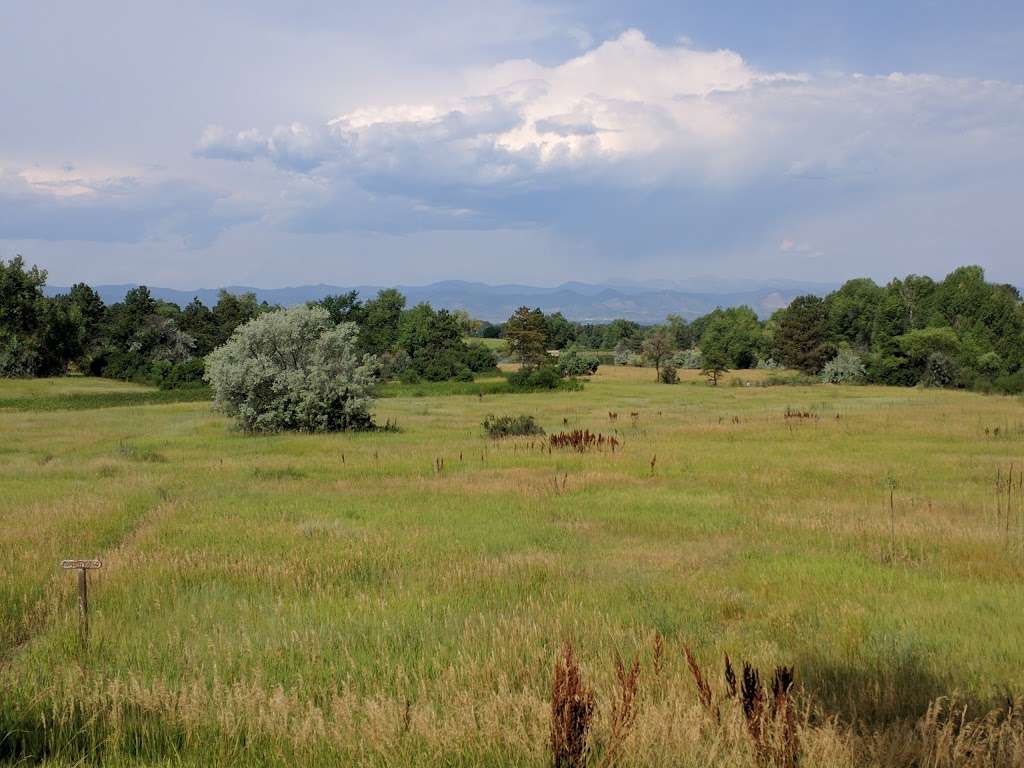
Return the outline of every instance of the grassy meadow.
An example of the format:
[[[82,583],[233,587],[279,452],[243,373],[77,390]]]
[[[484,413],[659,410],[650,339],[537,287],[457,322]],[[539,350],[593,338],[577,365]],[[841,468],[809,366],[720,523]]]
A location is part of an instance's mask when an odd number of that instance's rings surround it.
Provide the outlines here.
[[[1024,689],[1024,490],[996,482],[1024,466],[1024,401],[953,391],[872,387],[762,386],[761,372],[732,373],[715,389],[689,371],[680,386],[657,385],[653,369],[603,367],[581,391],[525,394],[394,388],[376,403],[376,419],[398,423],[399,433],[246,436],[204,402],[137,401],[71,409],[33,408],[32,401],[139,391],[130,385],[85,379],[0,383],[0,762],[90,765],[547,765],[552,667],[563,643],[570,640],[596,696],[593,763],[611,764],[616,654],[641,660],[636,720],[617,762],[626,765],[758,765],[733,708],[717,719],[702,709],[680,647],[688,643],[720,695],[722,655],[760,666],[793,665],[801,695],[802,766],[906,765],[934,741],[963,733],[919,727],[931,701],[950,695],[976,717]],[[549,433],[580,428],[618,438],[618,450],[548,450],[537,437],[489,441],[479,426],[487,414],[532,414]],[[58,568],[62,557],[104,559],[91,581],[91,631],[85,648],[78,642],[75,576]],[[1024,755],[1019,729],[1007,735],[1006,761]]]

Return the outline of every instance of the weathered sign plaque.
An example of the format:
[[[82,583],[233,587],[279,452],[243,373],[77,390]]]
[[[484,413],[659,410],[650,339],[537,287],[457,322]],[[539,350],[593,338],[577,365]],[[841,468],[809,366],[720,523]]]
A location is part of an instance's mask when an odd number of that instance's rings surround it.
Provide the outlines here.
[[[95,560],[63,560],[60,566],[64,569],[97,569],[102,567],[102,561],[93,559]]]

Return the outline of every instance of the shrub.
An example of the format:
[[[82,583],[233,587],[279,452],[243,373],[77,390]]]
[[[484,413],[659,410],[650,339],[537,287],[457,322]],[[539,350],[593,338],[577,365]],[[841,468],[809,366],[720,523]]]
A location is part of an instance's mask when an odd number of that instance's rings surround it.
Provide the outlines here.
[[[600,365],[600,358],[594,353],[583,353],[571,347],[563,353],[559,359],[558,366],[559,373],[564,377],[591,375],[596,373]]]
[[[995,391],[1005,394],[1020,394],[1024,393],[1024,368],[1013,374],[1005,375],[997,377],[994,382],[993,387]]]
[[[624,342],[620,341],[616,346],[614,353],[614,365],[630,365],[630,359],[635,355]]]
[[[497,366],[498,361],[496,355],[490,348],[478,343],[467,345],[467,351],[465,356],[466,364],[471,371],[475,373],[481,373],[493,371]]]
[[[1003,364],[1002,359],[999,354],[993,351],[990,351],[979,356],[976,366],[978,373],[990,379],[992,379],[999,375],[1003,368]]]
[[[162,389],[176,389],[184,387],[194,387],[202,385],[205,369],[203,358],[193,358],[184,362],[174,363],[167,361],[157,361],[151,365],[147,380]]]
[[[755,367],[756,369],[767,370],[781,370],[784,366],[771,357],[766,358],[758,357]]]
[[[205,378],[211,385],[217,405],[247,431],[269,431],[294,430],[314,432],[372,428],[370,387],[374,384],[376,363],[372,356],[358,356],[356,350],[358,331],[353,323],[333,324],[327,310],[319,307],[298,307],[285,311],[267,313],[239,327],[229,341],[207,357]]]
[[[453,349],[435,350],[431,352],[426,349],[422,349],[417,351],[413,358],[414,365],[423,380],[436,382],[453,380],[458,381],[473,381],[473,373],[466,364],[463,356],[459,350]]]
[[[384,381],[396,378],[404,380],[405,376],[410,373],[418,379],[416,372],[412,365],[412,359],[404,349],[400,349],[390,352],[385,352],[377,357],[377,376]]]
[[[678,384],[678,375],[677,368],[670,363],[664,365],[661,369],[659,375],[659,380],[665,384]]]
[[[821,382],[835,384],[851,384],[863,382],[866,373],[866,369],[859,355],[848,349],[842,349],[836,356],[825,364],[820,374]]]
[[[0,330],[0,377],[29,377],[34,375],[38,366],[38,351],[24,339]]]
[[[700,351],[696,349],[688,349],[677,353],[671,358],[671,363],[678,368],[696,370],[700,370],[703,365],[703,360]]]
[[[536,422],[534,417],[525,415],[513,416],[498,416],[488,415],[481,424],[488,436],[494,439],[498,439],[513,436],[521,436],[544,435],[544,430]]]
[[[928,357],[924,373],[920,382],[927,387],[949,387],[956,381],[958,373],[956,365],[949,356],[941,352],[933,352]]]
[[[512,388],[523,389],[558,389],[564,381],[555,365],[549,364],[533,369],[524,367],[513,373],[507,378]]]

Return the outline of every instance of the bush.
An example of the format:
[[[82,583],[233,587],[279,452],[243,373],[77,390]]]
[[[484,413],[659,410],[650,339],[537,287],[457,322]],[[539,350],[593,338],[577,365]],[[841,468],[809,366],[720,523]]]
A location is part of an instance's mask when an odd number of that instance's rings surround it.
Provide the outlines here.
[[[518,416],[503,416],[497,417],[489,415],[482,421],[482,425],[489,438],[498,439],[513,436],[521,436],[544,435],[544,430],[536,422],[533,416],[522,415]]]
[[[377,357],[377,375],[380,380],[385,381],[395,378],[404,379],[409,373],[418,379],[418,375],[412,365],[412,359],[405,350],[399,349],[391,352],[385,352]]]
[[[205,378],[211,385],[217,405],[247,431],[271,432],[285,430],[316,432],[372,428],[370,390],[375,380],[376,361],[372,356],[358,356],[356,350],[358,331],[355,324],[344,322],[335,326],[324,308],[297,307],[286,311],[267,313],[239,327],[230,340],[207,357]]]
[[[934,352],[929,355],[921,382],[924,386],[942,388],[952,386],[957,379],[958,375],[957,366],[949,356],[941,352]]]
[[[417,351],[413,358],[414,365],[423,380],[436,382],[452,380],[457,381],[473,381],[473,373],[466,364],[464,356],[460,350],[453,348],[438,350],[429,350],[424,348]]]
[[[993,387],[995,391],[1005,394],[1020,394],[1024,393],[1024,370],[1019,370],[1016,373],[997,377],[994,382]]]
[[[678,375],[677,368],[673,365],[669,363],[664,365],[661,369],[659,375],[659,380],[665,384],[678,384]]]
[[[990,351],[979,356],[976,365],[978,373],[985,377],[992,379],[999,375],[1003,368],[1003,364],[1002,359],[999,354],[993,351]]]
[[[577,390],[582,388],[582,383],[574,378],[563,379],[556,365],[548,364],[534,369],[523,367],[508,376],[509,385],[513,390],[529,391],[563,389],[568,390]]]
[[[200,358],[193,358],[184,362],[174,363],[167,361],[156,361],[150,367],[148,381],[165,390],[187,387],[195,387],[202,386],[205,369],[204,360]]]
[[[529,389],[557,389],[562,382],[562,378],[556,366],[551,364],[532,369],[524,367],[513,373],[508,377],[508,381],[514,388]]]
[[[38,365],[38,353],[31,344],[15,335],[0,331],[0,377],[30,377],[35,375]]]
[[[756,369],[765,370],[780,370],[784,368],[784,366],[771,357],[766,358],[758,357],[755,367]]]
[[[594,353],[583,353],[571,348],[563,353],[559,359],[558,366],[559,372],[563,377],[591,375],[596,373],[600,365],[600,358]]]
[[[696,349],[689,349],[678,352],[671,358],[671,362],[676,368],[696,370],[700,370],[703,366],[703,360],[700,351]]]
[[[836,356],[825,364],[820,374],[821,382],[835,384],[853,384],[862,382],[866,374],[866,369],[859,355],[848,349],[842,349]]]
[[[471,371],[475,373],[481,373],[490,372],[497,368],[498,360],[496,354],[489,348],[482,344],[476,343],[467,345],[466,360],[466,364]]]
[[[624,344],[626,343],[620,341],[616,346],[614,353],[614,365],[629,365],[631,357],[635,354]]]

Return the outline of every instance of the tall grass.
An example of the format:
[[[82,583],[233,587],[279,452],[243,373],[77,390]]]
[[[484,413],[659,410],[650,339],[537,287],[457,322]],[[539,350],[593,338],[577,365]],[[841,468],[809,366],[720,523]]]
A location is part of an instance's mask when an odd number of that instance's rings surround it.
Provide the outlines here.
[[[1021,755],[1018,698],[1024,683],[1019,650],[1024,641],[1024,558],[1018,489],[1024,443],[984,429],[1021,421],[1021,401],[966,393],[857,387],[662,387],[650,371],[608,368],[594,376],[584,391],[502,396],[502,412],[530,412],[542,424],[605,433],[623,443],[617,451],[531,450],[522,439],[489,440],[479,426],[495,405],[477,394],[389,398],[378,403],[377,421],[398,421],[403,431],[342,435],[241,436],[203,402],[60,411],[5,410],[0,418],[0,760],[95,765],[550,765],[553,663],[568,638],[581,682],[594,693],[586,752],[591,765],[758,765],[759,753],[742,708],[742,664],[728,678],[721,664],[728,652],[765,672],[758,679],[771,746],[791,721],[801,766],[1012,765]],[[104,566],[91,581],[89,645],[78,645],[74,579],[57,567],[65,557],[102,557]],[[779,706],[772,669],[794,668],[792,706]],[[681,647],[685,639],[709,689],[706,706]],[[993,487],[1015,465],[1008,547],[1006,487]],[[894,516],[884,489],[889,476],[900,478]],[[820,419],[784,419],[786,406]]]

